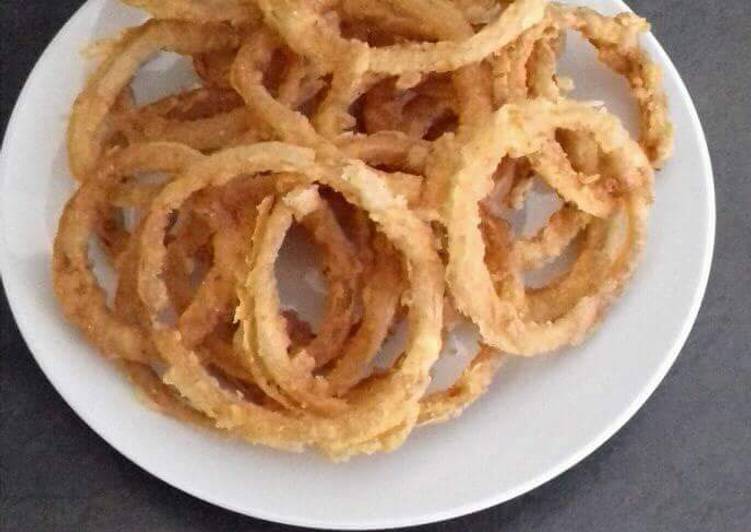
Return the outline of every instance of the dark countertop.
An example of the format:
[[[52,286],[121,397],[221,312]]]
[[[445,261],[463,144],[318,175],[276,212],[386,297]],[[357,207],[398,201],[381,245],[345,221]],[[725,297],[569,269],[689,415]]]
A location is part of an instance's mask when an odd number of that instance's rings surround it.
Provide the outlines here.
[[[698,321],[678,361],[650,400],[616,436],[572,470],[523,497],[483,512],[419,530],[596,530],[742,531],[751,525],[751,309],[751,9],[748,0],[666,0],[658,2],[631,0],[632,7],[653,22],[654,31],[677,65],[696,103],[707,134],[715,170],[718,218],[715,257],[709,286]],[[233,530],[284,530],[284,526],[262,522],[224,511],[179,492],[136,467],[101,440],[70,409],[48,383],[21,340],[3,295],[0,299],[0,531],[89,530],[94,531],[135,530],[184,531]],[[38,56],[82,0],[1,0],[0,5],[0,131],[4,129],[18,93]]]

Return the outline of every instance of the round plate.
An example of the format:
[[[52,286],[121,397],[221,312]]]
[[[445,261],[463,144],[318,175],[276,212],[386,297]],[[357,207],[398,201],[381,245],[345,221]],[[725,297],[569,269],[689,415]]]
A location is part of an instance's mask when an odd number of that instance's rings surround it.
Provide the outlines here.
[[[715,212],[711,167],[703,132],[689,94],[668,57],[651,34],[643,39],[647,50],[663,67],[676,133],[675,156],[658,176],[648,247],[635,279],[597,332],[580,347],[530,360],[509,360],[489,392],[460,418],[446,424],[417,430],[403,447],[394,453],[358,458],[344,464],[331,464],[313,453],[291,455],[216,437],[166,418],[143,407],[127,383],[63,321],[52,292],[50,277],[51,246],[61,208],[74,187],[66,165],[65,132],[67,113],[90,68],[79,54],[86,44],[142,19],[143,15],[112,0],[91,0],[67,23],[42,56],[26,84],[8,126],[0,164],[2,219],[2,272],[7,295],[21,331],[39,365],[60,394],[91,428],[130,460],[175,487],[214,504],[255,517],[296,525],[333,528],[372,528],[405,526],[447,519],[501,503],[546,482],[584,458],[618,430],[648,398],[676,358],[694,322],[708,278],[714,238]],[[584,43],[571,38],[561,69],[579,82],[575,97],[603,100],[630,124],[634,113],[623,81],[607,72]],[[615,0],[589,2],[607,13],[627,8]]]

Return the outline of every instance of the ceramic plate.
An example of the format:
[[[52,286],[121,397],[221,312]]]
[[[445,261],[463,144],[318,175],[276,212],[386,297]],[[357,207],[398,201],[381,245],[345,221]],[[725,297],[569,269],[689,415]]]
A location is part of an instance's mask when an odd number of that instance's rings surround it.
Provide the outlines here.
[[[391,527],[433,522],[480,510],[517,496],[549,480],[574,465],[616,432],[648,398],[675,360],[694,322],[709,275],[714,236],[715,212],[712,173],[704,135],[690,96],[667,55],[651,35],[644,38],[644,46],[663,67],[676,133],[675,156],[658,176],[647,251],[630,287],[595,334],[584,345],[549,356],[507,361],[488,394],[458,419],[447,424],[417,430],[399,451],[333,465],[313,453],[290,455],[213,436],[153,413],[137,400],[128,384],[63,321],[52,293],[50,277],[51,246],[61,208],[74,187],[67,169],[64,137],[68,110],[90,67],[79,54],[88,42],[140,21],[143,15],[112,0],[90,0],[74,15],[43,54],[21,94],[5,135],[1,165],[1,265],[6,292],[20,329],[38,364],[61,395],[91,428],[126,457],[165,482],[216,505],[259,518],[297,525],[343,529]],[[577,79],[576,98],[602,100],[633,127],[634,109],[623,82],[598,64],[588,46],[572,37],[560,69]],[[157,76],[177,86],[191,82],[168,56],[146,66],[138,77],[137,90],[147,94]],[[615,0],[589,2],[606,13],[627,8]]]

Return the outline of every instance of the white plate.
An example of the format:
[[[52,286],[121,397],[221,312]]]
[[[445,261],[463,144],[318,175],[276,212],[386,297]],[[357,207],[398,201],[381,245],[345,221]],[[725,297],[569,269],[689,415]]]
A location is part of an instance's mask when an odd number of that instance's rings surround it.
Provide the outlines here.
[[[20,329],[38,363],[56,389],[89,426],[134,463],[181,490],[222,507],[264,519],[298,525],[337,528],[397,527],[441,520],[476,511],[513,498],[553,478],[585,457],[618,430],[648,398],[677,356],[694,322],[709,274],[714,237],[715,213],[712,173],[704,135],[691,99],[669,58],[651,35],[643,39],[647,49],[663,66],[676,132],[676,155],[658,177],[647,253],[631,286],[597,333],[581,347],[531,360],[513,360],[503,368],[490,392],[459,419],[437,427],[417,430],[404,447],[395,453],[357,459],[335,466],[312,454],[290,455],[210,436],[151,412],[136,400],[129,387],[61,318],[50,287],[50,248],[61,207],[72,189],[64,146],[66,114],[84,79],[86,67],[79,53],[88,42],[141,19],[141,15],[110,0],[89,0],[66,25],[44,53],[25,86],[9,124],[0,165],[2,218],[2,271],[6,292]],[[633,112],[623,83],[595,63],[589,48],[571,40],[565,66],[579,82],[579,97],[607,100],[611,109],[630,119]],[[589,2],[609,13],[626,7],[616,0]]]

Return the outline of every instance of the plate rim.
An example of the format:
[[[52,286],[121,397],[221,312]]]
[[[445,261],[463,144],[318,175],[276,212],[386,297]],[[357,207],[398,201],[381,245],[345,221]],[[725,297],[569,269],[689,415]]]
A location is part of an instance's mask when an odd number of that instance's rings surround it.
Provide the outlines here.
[[[654,51],[656,62],[677,81],[678,96],[687,103],[688,114],[700,151],[698,155],[702,164],[701,174],[706,176],[707,192],[705,199],[708,216],[708,225],[704,240],[701,275],[693,296],[690,308],[680,330],[658,368],[629,405],[586,445],[543,472],[512,489],[493,494],[475,501],[441,511],[414,517],[365,521],[340,520],[336,523],[294,518],[268,511],[238,507],[223,501],[218,497],[182,482],[174,481],[158,472],[147,469],[129,452],[103,434],[104,430],[97,427],[85,410],[75,408],[33,349],[36,344],[29,325],[19,320],[17,288],[3,281],[7,301],[18,330],[35,362],[53,388],[75,414],[96,434],[117,452],[143,471],[176,489],[218,507],[246,516],[271,522],[317,529],[358,530],[391,529],[439,522],[475,513],[506,502],[531,491],[566,472],[598,449],[621,429],[651,397],[679,356],[694,326],[706,292],[713,262],[716,233],[716,199],[713,167],[705,133],[693,99],[682,77],[668,54],[653,33],[649,32],[643,37]],[[19,112],[29,98],[29,87],[41,71],[41,67],[57,43],[70,33],[74,20],[84,16],[95,4],[95,0],[86,0],[68,19],[46,46],[27,77],[13,107],[4,133],[0,155],[0,184],[4,184],[8,157],[6,148],[19,116]],[[0,277],[6,278],[10,260],[5,245],[0,247]],[[623,10],[634,12],[623,0],[611,0]],[[0,207],[0,231],[4,226],[4,212]]]

